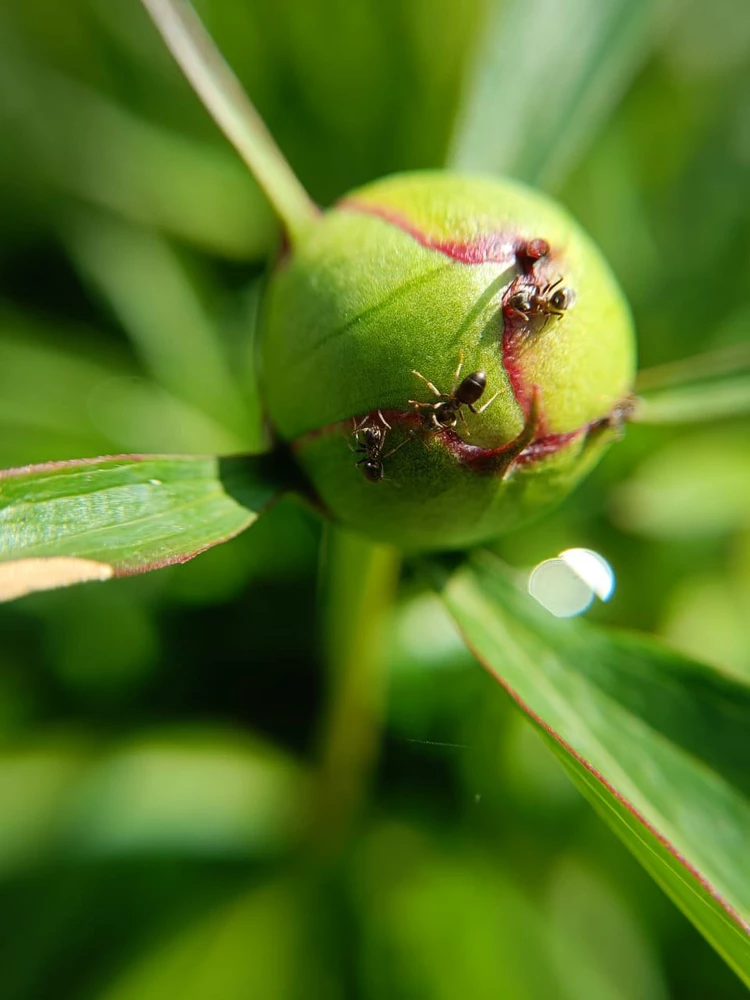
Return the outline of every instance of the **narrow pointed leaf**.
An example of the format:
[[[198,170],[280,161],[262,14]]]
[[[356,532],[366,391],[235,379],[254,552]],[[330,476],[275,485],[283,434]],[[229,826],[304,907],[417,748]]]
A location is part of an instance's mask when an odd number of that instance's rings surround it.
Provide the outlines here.
[[[512,0],[490,4],[490,13],[457,123],[449,162],[453,168],[512,175],[531,183],[555,189],[585,150],[609,112],[643,62],[655,37],[662,0],[570,0],[561,8],[546,0]]]
[[[640,373],[638,381],[639,401],[633,418],[637,423],[652,424],[692,424],[712,420],[750,415],[750,344],[745,343],[723,350],[646,370]]]
[[[152,227],[208,250],[237,259],[264,259],[277,241],[277,226],[265,198],[242,164],[222,142],[212,146],[148,121],[93,89],[27,57],[19,40],[4,23],[0,38],[0,88],[17,113],[19,124],[18,151],[10,144],[9,156],[30,155],[39,169],[58,187],[92,204],[107,208],[134,222]]]
[[[245,530],[277,499],[284,489],[273,456],[233,457],[143,456],[131,455],[45,464],[0,472],[0,600],[8,600],[28,593],[89,580],[138,573],[185,561]]]
[[[317,209],[291,168],[232,70],[224,60],[193,9],[185,0],[142,0],[143,4],[183,73],[216,123],[247,165],[284,225],[292,243],[317,218]]]
[[[239,448],[245,447],[253,430],[244,399],[235,382],[230,364],[223,352],[216,324],[205,307],[186,269],[167,241],[155,233],[94,211],[70,213],[62,234],[78,268],[117,315],[151,377],[173,395],[206,414],[235,434]]]
[[[750,982],[750,690],[646,637],[600,630],[583,622],[557,620],[526,596],[509,579],[500,561],[482,552],[439,583],[442,596],[470,648],[531,721],[559,757],[570,777],[641,863],[741,977]]]

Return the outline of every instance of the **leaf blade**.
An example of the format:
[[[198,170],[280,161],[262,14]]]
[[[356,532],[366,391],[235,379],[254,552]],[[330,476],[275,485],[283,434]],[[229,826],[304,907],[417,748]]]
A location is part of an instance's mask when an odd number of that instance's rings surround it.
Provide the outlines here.
[[[744,416],[750,414],[750,344],[740,343],[729,348],[696,356],[642,371],[637,382],[638,402],[633,419],[638,423],[655,425],[666,424],[692,424]]]
[[[566,5],[564,18],[549,0],[515,0],[493,6],[456,127],[449,162],[454,169],[512,175],[532,184],[555,190],[585,151],[600,126],[646,58],[658,33],[656,29],[663,5],[657,0],[576,0]]]
[[[14,597],[19,572],[28,573],[33,559],[39,562],[28,592],[65,584],[56,582],[63,567],[60,560],[90,563],[80,569],[94,575],[94,566],[111,569],[110,576],[130,575],[185,561],[247,529],[285,490],[273,456],[254,456],[234,458],[126,455],[45,464],[0,472],[0,600],[6,586]],[[45,560],[51,572],[45,575]]]
[[[578,787],[677,904],[745,981],[750,982],[750,877],[750,797],[747,736],[750,731],[750,690],[645,639],[600,632],[581,622],[560,622],[540,610],[507,580],[500,564],[483,553],[454,573],[442,586],[442,597],[473,652],[542,734]]]
[[[143,5],[182,72],[213,119],[247,165],[285,227],[292,243],[317,218],[318,210],[294,173],[232,70],[223,58],[193,9],[183,0],[142,0]]]

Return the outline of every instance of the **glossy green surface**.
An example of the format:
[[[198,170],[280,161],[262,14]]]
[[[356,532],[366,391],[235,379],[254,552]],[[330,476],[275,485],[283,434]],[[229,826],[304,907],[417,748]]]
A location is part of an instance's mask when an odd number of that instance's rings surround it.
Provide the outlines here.
[[[472,650],[539,729],[581,791],[647,869],[736,971],[750,983],[750,764],[750,689],[649,639],[624,633],[604,632],[580,622],[556,620],[510,583],[505,568],[493,557],[480,553],[441,585],[442,596]]]
[[[259,457],[225,459],[175,456],[124,456],[55,463],[7,471],[0,474],[0,562],[37,558],[68,557],[91,560],[112,566],[116,574],[131,574],[190,559],[203,550],[227,540],[251,525],[281,492],[281,487],[268,476],[269,460]]]

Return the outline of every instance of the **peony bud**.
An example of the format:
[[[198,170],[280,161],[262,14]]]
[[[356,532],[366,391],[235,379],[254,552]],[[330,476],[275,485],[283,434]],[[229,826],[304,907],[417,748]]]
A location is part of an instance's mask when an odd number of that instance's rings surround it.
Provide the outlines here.
[[[627,304],[598,250],[559,205],[513,182],[420,172],[380,181],[348,195],[309,229],[275,270],[267,291],[261,344],[263,389],[270,417],[279,435],[290,444],[324,507],[342,525],[409,550],[462,547],[515,527],[560,500],[596,462],[624,420],[634,377],[634,335]]]

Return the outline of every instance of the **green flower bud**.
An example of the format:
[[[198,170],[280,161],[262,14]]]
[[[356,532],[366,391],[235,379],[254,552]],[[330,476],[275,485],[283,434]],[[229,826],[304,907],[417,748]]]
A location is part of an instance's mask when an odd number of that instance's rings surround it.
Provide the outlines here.
[[[621,425],[634,379],[634,336],[627,304],[598,250],[565,212],[545,197],[512,182],[435,173],[419,173],[389,178],[353,192],[320,218],[279,264],[267,289],[261,346],[264,397],[275,429],[291,446],[325,508],[345,526],[410,550],[467,546],[510,529],[560,500],[593,465]]]

